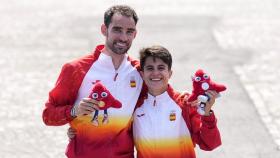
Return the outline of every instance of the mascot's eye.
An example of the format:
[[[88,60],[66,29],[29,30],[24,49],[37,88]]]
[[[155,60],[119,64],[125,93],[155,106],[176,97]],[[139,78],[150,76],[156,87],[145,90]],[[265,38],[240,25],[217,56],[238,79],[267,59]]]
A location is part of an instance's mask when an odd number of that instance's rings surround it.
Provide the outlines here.
[[[98,94],[97,93],[93,93],[92,96],[93,99],[97,99],[98,98]]]
[[[106,92],[102,92],[101,95],[101,97],[107,97],[108,94]]]
[[[201,78],[200,77],[196,77],[193,79],[197,82],[201,81]]]
[[[209,76],[206,74],[204,74],[203,77],[205,79],[209,79]]]

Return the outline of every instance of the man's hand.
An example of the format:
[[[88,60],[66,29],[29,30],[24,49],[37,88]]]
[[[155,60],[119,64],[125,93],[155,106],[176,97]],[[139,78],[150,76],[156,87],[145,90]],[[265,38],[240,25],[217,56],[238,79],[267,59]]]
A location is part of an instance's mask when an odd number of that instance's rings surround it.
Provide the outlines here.
[[[83,98],[80,102],[75,108],[75,115],[78,116],[90,114],[96,110],[99,110],[98,102],[99,104],[99,102],[93,99],[89,98]]]

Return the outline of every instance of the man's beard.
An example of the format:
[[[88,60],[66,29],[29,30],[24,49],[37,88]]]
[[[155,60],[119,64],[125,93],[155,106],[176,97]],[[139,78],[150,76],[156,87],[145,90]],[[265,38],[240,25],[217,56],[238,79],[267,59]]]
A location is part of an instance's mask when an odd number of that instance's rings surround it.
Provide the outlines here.
[[[107,45],[112,52],[116,54],[120,54],[119,55],[127,53],[127,52],[129,49],[131,45],[130,45],[126,43],[125,42],[126,46],[127,47],[120,47],[116,46],[116,43],[118,42],[115,42],[111,43],[107,43]]]

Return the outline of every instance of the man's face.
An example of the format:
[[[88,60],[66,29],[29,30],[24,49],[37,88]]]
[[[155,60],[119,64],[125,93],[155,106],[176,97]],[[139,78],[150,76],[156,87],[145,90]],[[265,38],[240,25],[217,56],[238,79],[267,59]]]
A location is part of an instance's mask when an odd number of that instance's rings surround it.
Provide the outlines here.
[[[136,33],[136,25],[132,17],[127,17],[120,14],[114,14],[112,17],[111,22],[108,27],[108,29],[105,25],[101,26],[103,27],[102,33],[106,36],[106,47],[111,51],[114,53],[118,54],[122,54],[127,53],[128,50],[131,46],[132,42],[135,37]]]
[[[150,93],[153,95],[157,95],[161,94],[165,91],[166,91],[168,86],[168,82],[172,74],[172,71],[168,69],[168,65],[158,58],[153,59],[153,57],[148,57],[145,62],[145,64],[143,70],[141,73],[142,77],[146,84]]]

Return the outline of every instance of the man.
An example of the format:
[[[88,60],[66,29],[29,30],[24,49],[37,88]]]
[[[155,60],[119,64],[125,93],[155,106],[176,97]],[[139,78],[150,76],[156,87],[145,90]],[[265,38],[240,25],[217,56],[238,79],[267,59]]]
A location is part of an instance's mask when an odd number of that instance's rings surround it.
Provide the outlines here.
[[[48,100],[45,105],[43,113],[43,120],[46,125],[57,126],[68,124],[77,131],[76,137],[69,142],[66,154],[69,158],[90,158],[94,157],[113,158],[133,158],[133,141],[130,128],[132,114],[141,91],[143,82],[138,71],[139,65],[138,61],[131,59],[127,53],[136,35],[136,26],[138,19],[137,15],[133,9],[127,6],[119,5],[110,7],[104,14],[104,23],[101,27],[101,33],[106,37],[105,44],[97,46],[94,52],[88,55],[65,64],[62,69],[55,86],[50,92]],[[92,113],[97,110],[99,102],[93,99],[88,98],[93,84],[97,81],[101,81],[115,98],[119,100],[123,105],[120,109],[109,108],[103,117],[92,120]]]

